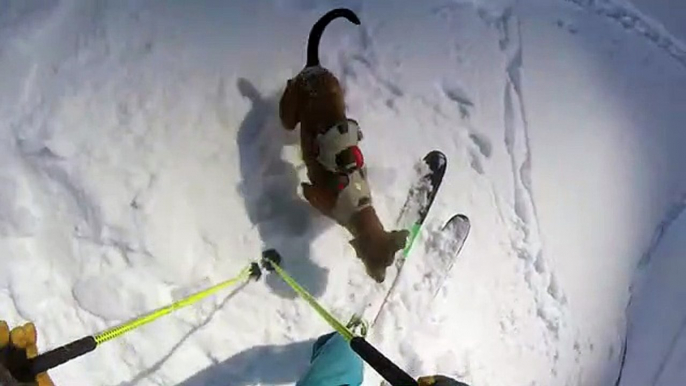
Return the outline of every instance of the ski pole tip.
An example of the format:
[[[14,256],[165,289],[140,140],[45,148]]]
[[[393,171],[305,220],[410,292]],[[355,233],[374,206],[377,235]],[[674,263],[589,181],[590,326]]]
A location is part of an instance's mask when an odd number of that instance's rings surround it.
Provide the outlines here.
[[[261,277],[262,273],[259,264],[255,262],[253,262],[250,267],[249,276],[252,280],[258,281]]]
[[[269,249],[262,252],[262,267],[268,271],[273,271],[274,269],[273,265],[279,265],[280,267],[281,261],[281,255],[274,249]]]

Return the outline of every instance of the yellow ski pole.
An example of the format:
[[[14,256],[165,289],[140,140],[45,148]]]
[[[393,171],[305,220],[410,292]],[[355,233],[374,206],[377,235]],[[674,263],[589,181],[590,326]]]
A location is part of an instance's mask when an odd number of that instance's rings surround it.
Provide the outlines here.
[[[270,249],[263,252],[262,265],[267,271],[274,272],[285,282],[304,300],[334,329],[347,341],[353,351],[357,353],[361,358],[373,368],[387,381],[393,386],[418,386],[417,381],[394,363],[372,345],[366,341],[364,337],[354,335],[348,328],[341,323],[314,299],[314,297],[306,290],[280,266],[281,262],[281,255],[274,249]]]
[[[242,270],[238,276],[215,285],[206,289],[190,295],[185,298],[121,324],[94,335],[87,336],[42,354],[32,359],[22,360],[17,368],[7,369],[19,382],[30,382],[35,379],[35,375],[44,372],[90,352],[94,350],[102,343],[119,337],[129,332],[154,321],[179,309],[193,304],[221,290],[232,286],[240,282],[246,282],[251,279],[258,280],[262,274],[259,265],[253,262]]]

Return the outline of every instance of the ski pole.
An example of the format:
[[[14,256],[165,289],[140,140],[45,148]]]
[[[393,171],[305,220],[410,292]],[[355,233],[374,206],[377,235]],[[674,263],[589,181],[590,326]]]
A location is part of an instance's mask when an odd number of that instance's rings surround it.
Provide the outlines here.
[[[280,267],[281,257],[279,253],[274,249],[270,249],[263,252],[262,265],[268,271],[274,271],[333,328],[350,344],[351,349],[357,353],[362,359],[372,367],[387,381],[393,386],[418,386],[417,381],[391,361],[363,338],[355,335],[317,302],[312,295],[301,286],[284,270]]]
[[[20,365],[16,368],[8,369],[13,376],[21,382],[31,382],[37,374],[42,373],[95,350],[100,344],[119,337],[129,332],[154,321],[179,309],[193,304],[221,290],[232,286],[240,282],[246,282],[250,279],[258,280],[262,274],[258,263],[252,263],[241,271],[238,276],[197,292],[177,301],[119,325],[108,329],[95,335],[87,336],[32,358],[19,361]]]

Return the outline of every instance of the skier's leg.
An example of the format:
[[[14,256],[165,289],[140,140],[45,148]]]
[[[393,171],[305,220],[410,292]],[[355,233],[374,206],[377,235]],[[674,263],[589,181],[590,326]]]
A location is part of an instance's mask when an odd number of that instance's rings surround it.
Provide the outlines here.
[[[311,363],[315,360],[322,348],[329,340],[331,338],[337,333],[333,332],[332,333],[326,334],[319,337],[315,342],[313,346],[312,355],[310,360],[310,364]]]
[[[314,344],[310,366],[298,382],[296,386],[320,386],[343,385],[357,386],[361,385],[363,377],[363,366],[362,361],[357,354],[353,352],[349,345],[341,335],[337,333],[331,333],[320,337]]]

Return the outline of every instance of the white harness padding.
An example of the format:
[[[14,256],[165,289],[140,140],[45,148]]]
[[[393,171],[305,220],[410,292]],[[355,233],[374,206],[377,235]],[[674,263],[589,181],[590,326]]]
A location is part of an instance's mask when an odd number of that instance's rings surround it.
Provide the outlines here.
[[[333,218],[342,225],[347,225],[354,214],[367,207],[371,206],[372,202],[369,186],[365,177],[366,175],[364,168],[348,175],[349,181],[347,186],[339,192],[332,214]]]
[[[357,122],[351,119],[340,122],[317,136],[316,140],[318,148],[317,160],[324,168],[337,175],[343,181],[347,180],[347,184],[341,189],[339,188],[336,202],[332,212],[333,218],[342,225],[347,225],[354,214],[367,207],[372,206],[371,193],[366,178],[366,167],[363,162],[361,154],[357,146],[362,137],[362,133]],[[359,155],[359,159],[339,156],[352,148]]]
[[[318,148],[317,161],[328,170],[334,173],[339,173],[342,169],[353,168],[355,164],[340,165],[337,156],[349,148],[356,147],[362,138],[362,133],[357,122],[351,119],[347,119],[346,121],[340,122],[317,135],[316,140]]]

